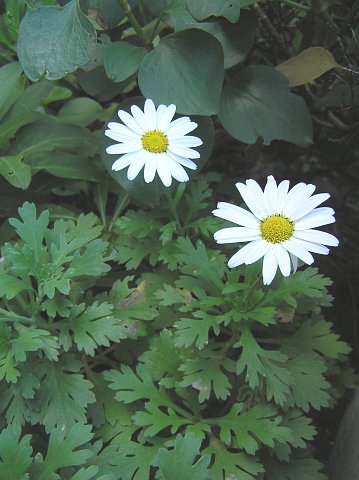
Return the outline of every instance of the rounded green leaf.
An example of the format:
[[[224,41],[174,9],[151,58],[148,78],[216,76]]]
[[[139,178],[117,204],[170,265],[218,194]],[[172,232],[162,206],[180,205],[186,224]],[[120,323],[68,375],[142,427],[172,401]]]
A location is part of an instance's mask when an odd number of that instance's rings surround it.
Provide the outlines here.
[[[284,76],[271,67],[262,65],[254,65],[242,69],[236,77],[224,88],[222,96],[219,117],[224,128],[235,138],[243,142],[251,144],[255,143],[258,137],[262,137],[264,145],[268,145],[273,140],[285,140],[303,146],[309,145],[312,141],[313,134],[311,117],[303,98],[297,96],[290,92],[288,82]]]
[[[190,12],[196,20],[203,20],[211,16],[220,16],[224,17],[232,23],[236,23],[240,16],[241,0],[200,0],[202,1],[194,0],[187,0],[187,5]]]
[[[82,89],[87,94],[97,99],[102,102],[105,102],[117,96],[128,84],[129,80],[122,83],[116,83],[108,78],[103,67],[101,66],[89,71],[79,70],[76,75],[79,83]]]
[[[66,123],[71,124],[78,125],[83,127],[89,125],[99,118],[102,112],[102,108],[100,104],[96,101],[90,98],[84,97],[79,97],[69,101],[63,105],[59,112],[57,117],[61,123]]]
[[[78,0],[72,0],[65,7],[45,6],[32,10],[25,16],[20,25],[17,49],[20,62],[26,74],[32,81],[37,81],[44,73],[46,78],[52,80],[59,79],[72,72],[84,65],[90,60],[96,43],[96,32],[91,23],[81,11]]]
[[[176,104],[178,112],[187,114],[210,115],[218,112],[224,72],[223,50],[219,42],[211,35],[203,31],[195,29],[190,29],[172,34],[162,39],[156,48],[145,57],[139,70],[139,84],[141,91],[145,97],[150,98],[156,103],[168,104],[172,103]]]
[[[223,19],[219,21],[207,22],[198,22],[198,28],[201,28],[202,23],[206,23],[207,27],[206,30],[218,39],[222,46],[224,53],[224,68],[228,69],[244,60],[244,59],[251,49],[254,42],[258,17],[250,11],[243,11],[237,24],[233,24]]]
[[[147,51],[144,47],[139,47],[125,41],[117,42],[107,45],[104,50],[104,65],[107,76],[115,82],[122,82],[137,72],[141,64],[143,59],[147,55]]]
[[[158,204],[160,196],[164,194],[166,190],[176,190],[178,183],[175,179],[169,188],[164,186],[159,178],[157,172],[153,182],[147,184],[144,180],[142,169],[134,180],[130,181],[127,177],[127,172],[128,168],[118,171],[112,171],[112,165],[119,156],[106,153],[106,148],[116,142],[103,134],[101,153],[102,159],[108,172],[114,180],[118,183],[135,199],[144,204],[152,206]],[[196,129],[190,134],[198,137],[202,139],[203,144],[195,149],[200,153],[200,158],[194,160],[198,167],[196,171],[185,169],[191,180],[204,165],[208,159],[212,151],[214,140],[214,132],[212,120],[208,117],[198,116],[191,116],[191,120],[195,121],[198,125]],[[142,97],[133,97],[126,100],[119,105],[109,122],[117,122],[121,123],[117,114],[118,110],[123,110],[129,112],[132,105],[137,105],[143,110],[145,99]],[[108,127],[106,123],[104,130]]]

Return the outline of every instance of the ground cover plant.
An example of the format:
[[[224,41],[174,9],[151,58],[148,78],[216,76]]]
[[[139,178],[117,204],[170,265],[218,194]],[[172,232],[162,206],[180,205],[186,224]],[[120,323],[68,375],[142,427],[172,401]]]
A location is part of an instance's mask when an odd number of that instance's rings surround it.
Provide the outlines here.
[[[342,285],[355,285],[356,259],[339,252],[355,252],[357,241],[348,224],[357,218],[356,110],[358,102],[358,2],[329,5],[325,2],[146,0],[6,0],[1,8],[0,35],[0,211],[1,215],[0,310],[0,479],[69,480],[324,480],[327,451],[319,443],[332,441],[335,429],[328,428],[335,409],[357,381],[354,364],[358,338],[353,323],[344,324],[339,315],[350,318],[350,301],[333,309],[333,291],[342,299]]]

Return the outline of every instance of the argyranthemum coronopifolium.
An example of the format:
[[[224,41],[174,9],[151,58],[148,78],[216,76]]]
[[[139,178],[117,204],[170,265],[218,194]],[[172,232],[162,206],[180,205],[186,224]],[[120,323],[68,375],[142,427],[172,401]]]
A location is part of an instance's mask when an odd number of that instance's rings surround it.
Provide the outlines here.
[[[267,286],[271,283],[277,272],[278,266],[283,276],[289,276],[292,269],[296,270],[299,257],[304,263],[311,265],[314,260],[310,252],[328,255],[329,249],[324,245],[337,246],[339,242],[337,238],[330,234],[314,229],[335,221],[333,209],[328,207],[317,207],[331,196],[327,193],[312,195],[316,187],[311,184],[299,183],[289,190],[289,180],[284,180],[278,186],[273,176],[268,176],[264,192],[254,179],[247,180],[245,184],[237,182],[236,186],[251,212],[235,205],[223,202],[218,203],[218,208],[213,211],[214,215],[240,225],[240,227],[223,228],[215,233],[214,238],[219,243],[250,242],[230,258],[228,264],[230,268],[243,264],[251,264],[263,257],[263,281]]]
[[[157,172],[161,180],[166,187],[170,186],[172,182],[172,177],[181,182],[187,182],[189,178],[183,166],[194,170],[198,167],[191,159],[199,158],[200,154],[192,148],[202,145],[201,138],[186,135],[199,126],[188,117],[181,117],[172,121],[177,107],[172,104],[168,106],[160,105],[156,109],[152,100],[146,99],[143,112],[136,104],[131,107],[132,115],[122,110],[118,110],[118,116],[124,123],[110,122],[105,132],[106,136],[119,142],[106,148],[106,152],[110,154],[123,155],[112,164],[112,170],[118,171],[128,167],[127,176],[129,180],[133,180],[144,166],[144,179],[146,183],[152,182]]]

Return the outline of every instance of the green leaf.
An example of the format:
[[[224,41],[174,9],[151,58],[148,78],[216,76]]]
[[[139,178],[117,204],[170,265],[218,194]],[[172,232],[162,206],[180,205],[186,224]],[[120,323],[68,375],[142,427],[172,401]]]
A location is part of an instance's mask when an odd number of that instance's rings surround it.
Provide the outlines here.
[[[267,456],[265,461],[266,477],[269,480],[327,480],[327,476],[319,471],[324,467],[319,461],[309,458],[304,458],[292,459],[289,463],[281,462],[272,457]]]
[[[260,447],[260,443],[274,448],[275,441],[279,443],[286,443],[291,440],[292,436],[290,429],[281,425],[281,418],[273,407],[269,405],[257,405],[246,411],[244,404],[234,404],[227,416],[211,419],[211,423],[217,424],[220,428],[220,438],[225,444],[230,446],[232,442],[232,437],[234,435],[238,448],[242,448],[249,454],[253,455]]]
[[[208,466],[210,462],[210,455],[201,455],[199,459],[194,463],[196,457],[200,454],[201,440],[195,437],[194,433],[188,433],[183,436],[178,434],[174,443],[174,448],[170,450],[168,449],[160,448],[155,458],[154,463],[159,469],[155,479],[168,480],[178,480],[179,471],[181,478],[195,480],[204,480],[208,478],[209,474]]]
[[[95,161],[84,157],[80,152],[79,154],[64,152],[59,152],[55,151],[50,154],[46,153],[40,153],[37,155],[32,155],[28,162],[31,166],[31,170],[35,173],[39,171],[45,171],[57,177],[71,179],[85,180],[95,182],[99,181],[100,171]]]
[[[191,386],[199,391],[199,403],[208,400],[213,391],[216,398],[224,401],[229,395],[232,387],[228,377],[228,372],[232,373],[235,369],[235,365],[234,361],[228,358],[224,358],[222,354],[213,349],[209,349],[198,354],[197,358],[190,359],[184,362],[180,368],[181,371],[184,372],[184,378],[179,386],[186,387]]]
[[[56,337],[52,336],[47,330],[40,329],[33,327],[28,327],[20,324],[14,325],[18,335],[11,340],[12,354],[17,362],[24,362],[27,358],[26,352],[34,352],[40,350],[42,350],[49,360],[53,360],[57,361],[59,353],[59,346]]]
[[[17,48],[20,62],[27,76],[33,81],[37,81],[44,74],[49,81],[59,79],[81,67],[90,61],[96,42],[96,33],[92,24],[81,11],[78,0],[72,0],[63,7],[54,6],[50,7],[44,6],[30,11],[23,19],[20,25]]]
[[[2,118],[11,107],[16,100],[21,94],[23,90],[23,83],[21,79],[22,70],[20,64],[17,62],[12,62],[5,65],[1,66],[0,71],[0,121]]]
[[[78,97],[65,103],[59,111],[57,117],[60,122],[70,124],[77,125],[83,127],[91,124],[100,117],[103,109],[99,103],[93,99],[85,97]]]
[[[224,68],[227,69],[242,62],[249,52],[254,42],[258,17],[250,11],[243,11],[238,22],[234,24],[223,19],[219,21],[211,22],[207,22],[205,29],[208,33],[212,34],[221,43],[224,53]],[[202,28],[202,22],[200,22],[196,28]]]
[[[21,155],[10,155],[0,157],[0,173],[9,183],[18,188],[26,189],[29,185],[31,180],[31,170],[30,166],[23,163]]]
[[[14,425],[10,425],[1,431],[0,438],[0,478],[8,480],[25,480],[29,478],[26,473],[33,460],[32,457],[32,448],[30,444],[31,436],[27,435],[23,436],[20,441],[20,428]]]
[[[132,440],[135,431],[133,427],[127,427],[114,439],[111,445],[103,450],[98,457],[99,461],[104,465],[104,471],[110,471],[114,473],[116,479],[121,478],[121,480],[148,480],[150,476],[151,465],[153,464],[153,459],[158,450],[158,445],[151,445],[148,441],[146,446]]]
[[[38,462],[34,469],[37,480],[61,479],[60,475],[56,474],[59,469],[70,466],[83,465],[87,460],[93,456],[93,452],[87,448],[81,448],[91,440],[94,434],[91,431],[92,426],[77,423],[68,430],[63,425],[56,428],[51,431],[46,456],[43,462]]]
[[[49,211],[43,211],[37,219],[36,212],[36,208],[33,203],[25,202],[18,210],[20,216],[23,222],[15,218],[10,218],[9,222],[15,229],[18,236],[28,245],[29,245],[34,253],[35,261],[39,262],[40,258],[42,258],[43,246],[42,246],[44,237],[49,221]]]
[[[266,384],[266,395],[268,400],[274,399],[277,404],[282,405],[287,401],[287,397],[289,393],[289,388],[294,382],[293,376],[287,367],[288,357],[280,352],[273,350],[265,350],[260,347],[254,338],[250,330],[246,328],[242,333],[239,341],[234,347],[241,347],[242,351],[239,359],[237,363],[237,374],[246,371],[246,380],[252,389],[259,387],[261,378]]]
[[[123,40],[119,42],[115,42],[105,46],[104,53],[104,65],[107,76],[115,82],[122,82],[137,72],[143,60],[147,53],[147,50],[143,47],[139,47]]]
[[[12,275],[0,271],[0,297],[5,297],[9,300],[15,297],[21,291],[28,288],[28,285],[24,281],[19,279]]]
[[[285,350],[293,354],[316,352],[332,359],[338,359],[341,355],[350,353],[350,346],[344,342],[339,340],[339,336],[331,331],[332,324],[319,317],[320,318],[307,319],[301,324],[299,328],[292,336],[285,338],[281,342]]]
[[[44,425],[47,432],[49,432],[57,426],[61,427],[65,426],[64,431],[69,429],[76,423],[86,422],[86,406],[90,403],[95,402],[95,396],[91,390],[92,386],[91,382],[85,379],[82,374],[77,373],[81,364],[71,357],[63,355],[59,363],[49,362],[42,362],[37,368],[38,370],[37,375],[41,382],[41,388],[34,400],[37,408],[31,413],[32,419],[35,423],[40,423]]]
[[[218,315],[210,315],[205,312],[197,311],[194,315],[195,318],[182,318],[173,325],[176,329],[175,334],[175,345],[179,347],[188,347],[195,344],[198,349],[202,350],[208,342],[210,330],[213,329],[214,334],[218,336],[220,332]]]
[[[314,353],[303,353],[303,354],[291,359],[287,362],[287,366],[294,379],[293,385],[291,385],[292,395],[287,398],[290,405],[294,404],[306,412],[312,407],[318,410],[324,406],[328,406],[330,400],[330,396],[327,390],[330,388],[330,385],[326,380],[323,374],[327,371],[327,367],[319,356]]]
[[[258,478],[258,474],[265,472],[263,466],[258,460],[258,458],[252,455],[248,455],[242,451],[229,451],[228,447],[214,437],[209,446],[205,449],[203,453],[208,453],[213,455],[214,457],[213,465],[210,471],[212,476],[209,478],[217,479],[250,480],[254,480]]]
[[[187,0],[187,5],[190,12],[196,20],[203,20],[211,16],[223,16],[232,23],[236,23],[239,19],[240,16],[241,0],[203,0],[199,3],[198,0]]]
[[[152,437],[156,435],[161,431],[170,427],[171,434],[175,434],[178,430],[178,429],[187,424],[191,424],[192,421],[179,416],[170,408],[163,410],[153,402],[147,402],[145,405],[147,412],[143,411],[137,411],[135,415],[132,418],[135,425],[148,428],[143,429],[143,434],[147,437]]]
[[[113,305],[106,303],[99,304],[96,300],[94,303],[86,308],[84,304],[77,305],[73,308],[69,319],[61,322],[56,325],[61,329],[60,342],[65,342],[66,346],[65,351],[67,351],[72,342],[70,332],[73,331],[73,339],[76,344],[79,351],[84,351],[87,355],[94,356],[96,350],[98,346],[109,346],[111,341],[119,342],[120,339],[125,337],[124,329],[119,319],[113,316]]]
[[[55,150],[60,151],[77,153],[81,145],[82,156],[93,156],[98,150],[96,143],[92,134],[84,128],[74,125],[63,125],[51,123],[37,123],[28,126],[23,129],[10,149],[8,153],[13,155],[16,154],[21,155],[25,158],[30,157],[35,154],[44,153],[48,154]]]
[[[151,373],[153,379],[157,381],[166,376],[166,380],[170,376],[180,379],[180,374],[178,370],[181,364],[180,355],[180,351],[174,346],[174,338],[172,332],[165,329],[161,331],[160,335],[153,338],[150,348],[139,357],[140,362],[146,365]]]
[[[224,89],[222,97],[219,118],[225,129],[236,139],[249,144],[255,143],[260,136],[266,146],[273,140],[285,140],[301,146],[306,146],[312,143],[312,135],[313,135],[311,118],[303,98],[297,96],[291,93],[288,86],[288,81],[281,74],[271,67],[263,65],[253,65],[243,68],[238,74]]]
[[[129,366],[123,365],[120,371],[112,370],[104,372],[104,378],[110,383],[109,387],[116,391],[115,398],[119,401],[126,403],[131,403],[141,399],[146,399],[151,400],[159,405],[172,407],[172,403],[165,392],[163,388],[158,389],[154,384],[150,373],[146,367],[142,364],[137,365],[137,376],[135,373]]]
[[[182,237],[178,239],[177,244],[181,253],[175,255],[181,265],[181,272],[199,279],[202,284],[207,288],[209,292],[215,295],[222,290],[223,286],[221,278],[225,270],[224,257],[223,255],[206,249],[205,245],[199,239],[197,242],[195,247],[189,238]]]
[[[176,104],[178,112],[185,114],[212,115],[218,112],[220,95],[222,86],[224,72],[223,67],[223,53],[220,43],[211,35],[203,31],[194,29],[175,33],[167,36],[162,39],[156,48],[145,57],[141,65],[139,73],[139,85],[142,93],[145,97],[153,99],[155,103]]]

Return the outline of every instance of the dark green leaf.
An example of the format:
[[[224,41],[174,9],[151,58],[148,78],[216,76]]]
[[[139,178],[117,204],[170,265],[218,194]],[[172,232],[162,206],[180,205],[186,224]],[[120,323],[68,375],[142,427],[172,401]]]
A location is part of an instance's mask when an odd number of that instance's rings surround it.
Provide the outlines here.
[[[70,124],[77,125],[84,127],[91,124],[98,119],[102,112],[102,108],[100,104],[96,101],[92,99],[85,97],[77,97],[64,104],[58,113],[57,117],[62,123],[66,123]]]
[[[90,59],[96,43],[96,33],[92,24],[81,11],[78,0],[71,0],[65,7],[45,6],[32,10],[25,16],[20,25],[17,48],[20,62],[27,76],[33,81],[37,81],[44,74],[48,80],[60,79],[69,73],[86,64]]]
[[[200,455],[201,440],[195,437],[194,433],[188,433],[183,436],[178,434],[174,443],[174,447],[172,450],[161,448],[155,458],[154,463],[159,469],[159,473],[155,478],[163,480],[178,480],[179,471],[181,478],[195,480],[206,480],[209,476],[209,471],[207,468],[210,462],[210,455],[201,455],[199,459],[194,463],[197,456]]]
[[[154,103],[176,104],[178,112],[185,114],[212,115],[218,112],[224,72],[223,67],[223,51],[220,44],[214,37],[203,31],[193,29],[175,33],[163,38],[155,49],[144,58],[139,73],[139,85],[144,96],[153,99]]]
[[[266,146],[273,140],[286,140],[302,146],[308,146],[312,141],[312,122],[304,99],[295,95],[290,92],[287,81],[284,76],[271,67],[262,65],[254,65],[242,69],[239,73],[224,89],[221,101],[219,117],[226,130],[236,139],[246,143],[255,143],[260,136]]]
[[[106,45],[104,52],[104,66],[108,77],[115,82],[122,82],[137,72],[141,64],[143,59],[147,55],[147,51],[144,47],[139,47],[125,41],[117,42]]]
[[[1,432],[0,437],[0,478],[8,480],[25,480],[30,477],[25,474],[32,462],[32,448],[30,445],[31,435],[24,435],[20,441],[20,429],[14,425],[10,425]]]
[[[236,23],[239,19],[240,15],[240,11],[242,0],[200,0],[202,1],[194,0],[187,0],[187,5],[190,12],[197,20],[203,20],[211,16],[223,16],[232,23]]]

